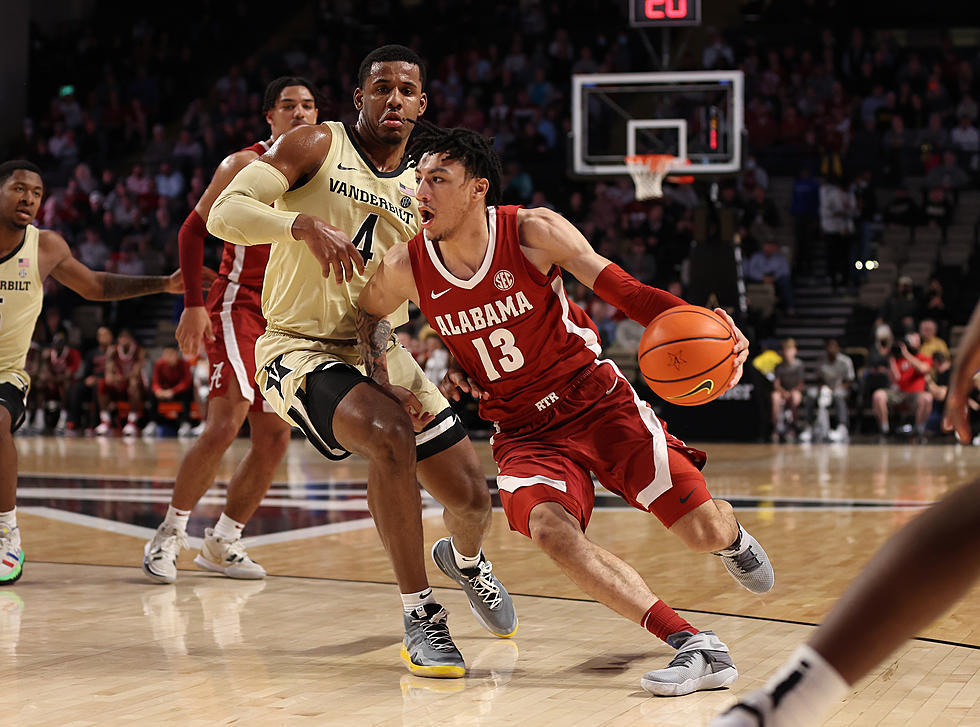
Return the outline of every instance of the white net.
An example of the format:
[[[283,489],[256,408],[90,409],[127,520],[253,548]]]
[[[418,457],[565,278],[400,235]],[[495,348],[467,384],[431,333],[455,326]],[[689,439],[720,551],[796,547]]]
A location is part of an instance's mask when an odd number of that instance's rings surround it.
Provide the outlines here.
[[[670,155],[638,155],[625,157],[625,163],[634,182],[636,200],[643,200],[663,197],[663,190],[662,185],[665,178],[677,168],[684,165],[686,161]]]

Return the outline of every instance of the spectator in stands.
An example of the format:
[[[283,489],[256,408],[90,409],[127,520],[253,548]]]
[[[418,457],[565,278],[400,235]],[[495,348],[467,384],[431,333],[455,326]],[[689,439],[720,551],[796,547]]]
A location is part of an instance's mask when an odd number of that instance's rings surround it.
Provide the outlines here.
[[[880,388],[872,393],[872,408],[883,438],[890,433],[890,415],[900,408],[914,413],[914,432],[920,438],[924,436],[926,422],[932,410],[933,399],[926,386],[926,377],[932,366],[932,360],[919,353],[920,339],[919,334],[913,331],[906,334],[903,340],[893,347],[890,358],[890,369],[891,381],[888,388]]]
[[[79,260],[88,267],[93,270],[102,271],[106,270],[106,264],[110,256],[110,250],[104,243],[95,229],[89,228],[83,232],[83,242],[79,245],[77,253]]]
[[[782,360],[774,369],[773,389],[771,397],[774,432],[773,433],[773,442],[786,441],[793,436],[790,427],[795,431],[799,424],[799,412],[803,399],[805,370],[803,361],[797,358],[797,347],[794,338],[786,338],[782,344]]]
[[[154,436],[160,424],[165,423],[168,418],[160,410],[160,404],[166,402],[176,402],[181,406],[177,411],[178,434],[185,435],[190,428],[190,416],[194,393],[192,389],[192,376],[190,366],[174,346],[163,348],[160,358],[154,363],[150,393],[148,398],[150,422],[142,429],[145,436]]]
[[[883,217],[886,224],[913,227],[921,223],[921,211],[912,198],[908,189],[904,187],[898,187],[885,209]]]
[[[880,310],[880,317],[892,330],[904,334],[904,320],[910,317],[915,318],[919,309],[919,303],[916,297],[912,278],[904,274],[897,279],[895,290],[884,301]]]
[[[112,415],[118,401],[127,401],[129,410],[123,432],[123,436],[135,436],[139,433],[138,422],[142,415],[145,391],[144,372],[145,352],[127,329],[121,329],[116,343],[107,350],[105,375],[98,393],[100,410],[100,423],[96,428],[95,433],[100,436],[108,436],[112,430]]]
[[[791,208],[790,212],[794,220],[795,249],[794,254],[794,269],[798,272],[811,270],[812,250],[819,232],[820,185],[814,178],[809,165],[802,165],[793,184]]]
[[[919,325],[920,343],[920,353],[928,358],[932,359],[934,353],[939,352],[943,354],[948,361],[951,357],[949,348],[946,342],[938,336],[938,326],[935,320],[928,318],[923,318]]]
[[[36,385],[38,389],[38,402],[37,419],[34,424],[35,431],[50,433],[53,429],[60,434],[65,430],[69,405],[69,393],[80,372],[82,360],[80,351],[68,345],[66,334],[60,331],[54,334],[51,346],[45,349],[42,353]]]
[[[854,218],[857,212],[857,205],[853,193],[848,190],[842,177],[832,176],[820,187],[820,221],[821,229],[827,248],[828,270],[834,289],[846,285],[850,278],[852,266],[850,258],[851,244],[854,228]]]
[[[174,168],[169,161],[164,161],[160,163],[159,170],[155,178],[156,191],[160,195],[169,200],[176,200],[181,196],[184,190],[185,183],[184,178],[180,171]]]
[[[943,187],[932,187],[928,191],[922,213],[922,219],[927,226],[937,227],[945,229],[952,220],[953,210],[953,204]]]
[[[965,171],[958,166],[956,153],[952,151],[946,151],[943,155],[943,164],[934,168],[926,175],[925,183],[928,188],[940,187],[952,190],[960,190],[968,184],[970,178]]]
[[[100,326],[96,333],[96,346],[85,354],[79,378],[73,387],[70,396],[68,426],[69,430],[79,432],[93,428],[98,418],[96,409],[98,404],[98,394],[105,376],[107,355],[114,342],[112,330],[105,326]]]
[[[847,441],[849,434],[849,424],[848,411],[851,387],[855,379],[855,373],[853,363],[849,356],[841,352],[839,342],[832,338],[825,341],[824,350],[817,367],[818,390],[817,395],[817,412],[815,420],[815,436],[818,441],[828,440],[838,442]],[[830,409],[832,405],[836,410],[836,427],[831,428]]]
[[[949,134],[943,125],[940,113],[930,113],[928,126],[917,133],[916,138],[916,144],[924,154],[940,153],[946,149],[949,145]]]
[[[951,146],[958,152],[962,165],[974,173],[978,170],[977,155],[980,150],[980,133],[972,124],[968,115],[961,115],[958,124],[950,133]]]
[[[425,374],[428,379],[437,385],[441,383],[448,370],[449,362],[449,354],[442,341],[431,327],[426,327],[420,332],[419,337],[423,342],[425,354],[425,360],[423,365]]]
[[[766,239],[762,245],[762,249],[751,256],[745,266],[745,278],[753,282],[761,282],[773,285],[783,306],[789,315],[795,315],[795,303],[789,262],[774,239]]]

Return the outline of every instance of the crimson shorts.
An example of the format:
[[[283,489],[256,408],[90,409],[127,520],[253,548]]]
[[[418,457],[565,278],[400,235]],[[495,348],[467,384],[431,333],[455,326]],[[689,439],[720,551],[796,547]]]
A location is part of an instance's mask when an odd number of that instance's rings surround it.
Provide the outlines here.
[[[493,454],[499,470],[497,481],[500,498],[511,528],[529,537],[530,510],[542,502],[556,502],[578,520],[584,532],[592,515],[595,495],[591,472],[602,485],[635,508],[653,513],[668,528],[684,515],[711,499],[701,470],[706,460],[705,452],[689,447],[668,433],[651,408],[638,397],[627,380],[610,363],[602,363],[579,377],[539,419],[513,431],[504,429],[493,436]]]
[[[266,323],[261,311],[261,289],[236,283],[221,275],[213,284],[208,294],[207,304],[215,340],[205,344],[210,370],[209,399],[226,396],[230,390],[236,389],[251,402],[250,412],[272,411],[262,395],[255,381],[255,341],[265,331]]]

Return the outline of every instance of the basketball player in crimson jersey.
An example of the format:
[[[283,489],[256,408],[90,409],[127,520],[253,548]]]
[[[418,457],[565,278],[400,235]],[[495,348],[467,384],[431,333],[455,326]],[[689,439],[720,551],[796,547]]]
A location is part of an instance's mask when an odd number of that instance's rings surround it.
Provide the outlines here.
[[[266,87],[263,107],[272,137],[225,157],[203,195],[185,221],[179,233],[180,262],[186,281],[185,306],[175,335],[183,354],[195,357],[202,339],[205,343],[211,374],[205,429],[181,462],[167,515],[144,550],[143,571],[155,583],[174,583],[177,576],[176,560],[180,550],[187,547],[186,527],[192,509],[212,484],[222,456],[234,440],[247,417],[250,425],[250,447],[229,481],[226,506],[214,527],[206,529],[204,544],[194,563],[232,578],[261,579],[267,574],[262,566],[250,559],[240,540],[242,531],[270,486],[275,469],[287,449],[291,427],[270,408],[255,382],[255,341],[267,328],[261,310],[262,282],[269,256],[269,245],[246,247],[225,243],[218,278],[210,290],[205,308],[200,282],[207,217],[216,198],[241,169],[267,151],[279,136],[296,127],[317,123],[316,89],[309,80],[293,77],[279,77]]]
[[[392,248],[359,298],[358,333],[367,370],[378,383],[412,405],[416,404],[389,383],[384,345],[391,325],[383,318],[408,299],[416,302],[465,372],[451,379],[443,392],[459,397],[456,385],[480,398],[481,416],[496,423],[492,449],[499,469],[498,488],[511,528],[531,538],[586,592],[623,616],[639,623],[679,651],[668,668],[647,673],[641,684],[658,695],[679,695],[729,684],[738,676],[725,645],[711,632],[700,632],[654,596],[635,569],[584,537],[595,499],[590,470],[604,486],[638,509],[653,513],[692,550],[716,553],[739,583],[756,594],[770,590],[774,574],[764,550],[737,522],[729,503],[712,499],[700,471],[706,456],[672,436],[612,363],[596,359],[600,352],[595,324],[564,293],[560,267],[644,325],[662,311],[685,301],[640,283],[596,253],[572,224],[550,210],[486,206],[500,197],[500,162],[486,137],[465,129],[443,130],[425,124],[413,146],[422,232],[407,243]],[[730,385],[738,382],[749,344],[723,311],[717,310],[736,335],[737,370]]]

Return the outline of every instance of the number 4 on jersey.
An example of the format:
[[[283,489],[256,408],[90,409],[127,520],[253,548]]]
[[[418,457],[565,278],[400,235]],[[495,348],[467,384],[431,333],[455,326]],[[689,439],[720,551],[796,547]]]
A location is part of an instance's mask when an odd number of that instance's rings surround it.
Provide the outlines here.
[[[372,251],[374,230],[379,217],[375,212],[366,217],[352,239],[352,243],[361,253],[363,261],[366,265],[372,259],[373,255]]]

